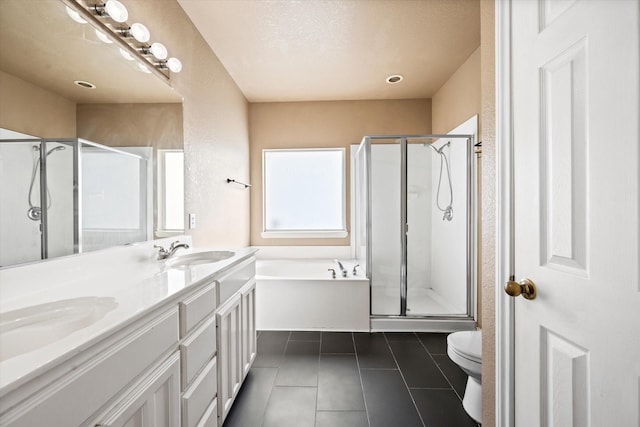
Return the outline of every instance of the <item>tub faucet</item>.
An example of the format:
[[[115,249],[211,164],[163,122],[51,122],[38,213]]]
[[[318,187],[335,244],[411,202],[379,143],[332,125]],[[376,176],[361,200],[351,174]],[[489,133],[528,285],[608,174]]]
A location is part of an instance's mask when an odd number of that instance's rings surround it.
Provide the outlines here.
[[[338,259],[334,259],[334,263],[335,261],[338,265],[342,273],[342,277],[348,277],[348,273],[346,269],[345,269],[343,265]]]
[[[163,247],[158,245],[154,245],[154,247],[159,249],[157,260],[164,260],[169,258],[173,256],[177,250],[181,248],[188,249],[189,245],[185,243],[180,244],[178,240],[170,244],[170,246],[168,250]]]

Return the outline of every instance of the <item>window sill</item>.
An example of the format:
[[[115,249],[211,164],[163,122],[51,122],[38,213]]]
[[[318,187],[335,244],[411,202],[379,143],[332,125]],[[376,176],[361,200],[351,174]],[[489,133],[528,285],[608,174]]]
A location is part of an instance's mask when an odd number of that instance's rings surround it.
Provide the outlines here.
[[[262,238],[344,238],[348,236],[348,232],[339,230],[331,231],[304,231],[264,231],[260,234]]]
[[[156,230],[154,233],[157,238],[161,238],[177,236],[183,235],[185,234],[185,230]]]

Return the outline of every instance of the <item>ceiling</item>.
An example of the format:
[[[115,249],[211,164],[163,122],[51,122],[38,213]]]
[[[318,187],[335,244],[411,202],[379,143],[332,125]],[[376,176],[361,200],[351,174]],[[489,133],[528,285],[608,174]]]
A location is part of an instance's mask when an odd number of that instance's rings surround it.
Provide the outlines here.
[[[430,98],[480,45],[480,0],[177,0],[250,102]],[[400,73],[405,79],[393,86],[385,82],[386,76]]]

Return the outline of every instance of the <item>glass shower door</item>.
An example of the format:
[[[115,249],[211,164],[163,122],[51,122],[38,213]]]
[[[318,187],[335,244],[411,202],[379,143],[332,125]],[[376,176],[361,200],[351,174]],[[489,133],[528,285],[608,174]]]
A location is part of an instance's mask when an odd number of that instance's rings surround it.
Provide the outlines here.
[[[432,248],[432,208],[432,151],[428,144],[423,141],[408,141],[407,148],[407,241],[407,315],[419,315],[434,314],[431,306],[430,293],[432,264],[431,266],[432,251],[437,249]]]
[[[401,300],[400,296],[401,288],[402,251],[401,230],[401,166],[402,160],[401,145],[399,140],[382,140],[370,145],[370,158],[369,187],[371,202],[370,220],[371,232],[370,248],[371,254],[370,264],[371,292],[371,315],[401,315]]]

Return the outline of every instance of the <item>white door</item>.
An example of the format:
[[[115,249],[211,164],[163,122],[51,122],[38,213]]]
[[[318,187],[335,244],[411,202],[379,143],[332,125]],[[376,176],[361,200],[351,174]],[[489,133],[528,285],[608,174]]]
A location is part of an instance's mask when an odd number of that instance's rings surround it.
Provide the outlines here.
[[[529,300],[519,297],[514,298],[515,327],[515,425],[519,427],[536,426],[580,427],[639,426],[640,383],[639,188],[639,128],[640,0],[517,0],[511,2],[512,115],[515,253],[515,280],[529,277],[537,286],[537,299]]]

